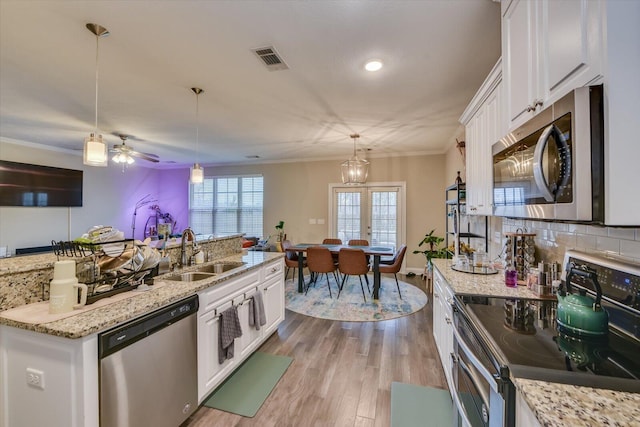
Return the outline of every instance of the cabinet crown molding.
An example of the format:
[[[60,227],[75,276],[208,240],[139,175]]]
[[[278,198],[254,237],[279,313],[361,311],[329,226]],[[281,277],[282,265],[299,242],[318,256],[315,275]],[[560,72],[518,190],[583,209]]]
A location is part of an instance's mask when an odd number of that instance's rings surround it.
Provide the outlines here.
[[[479,109],[484,103],[493,90],[502,82],[502,58],[499,58],[495,65],[478,90],[459,119],[459,122],[466,126]]]

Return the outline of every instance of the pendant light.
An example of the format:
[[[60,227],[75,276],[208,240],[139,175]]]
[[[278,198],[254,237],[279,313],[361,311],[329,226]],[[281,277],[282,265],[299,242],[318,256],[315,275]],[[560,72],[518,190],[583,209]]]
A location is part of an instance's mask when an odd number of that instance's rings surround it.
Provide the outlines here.
[[[196,160],[191,170],[190,175],[190,183],[195,184],[202,183],[204,179],[204,173],[203,169]],[[195,87],[190,89],[196,94],[196,159],[198,158],[199,129],[199,96],[204,90]]]
[[[369,161],[357,157],[356,150],[356,140],[361,136],[358,134],[351,134],[350,136],[354,142],[353,157],[350,159],[342,163],[341,167],[342,173],[342,182],[345,184],[362,184],[366,183],[368,173]]]
[[[85,165],[105,167],[108,165],[108,160],[107,145],[98,131],[98,78],[99,38],[108,36],[109,32],[103,27],[97,24],[89,23],[85,27],[96,36],[96,56],[95,79],[95,124],[94,131],[89,137],[85,138],[84,145],[84,152],[83,161]]]

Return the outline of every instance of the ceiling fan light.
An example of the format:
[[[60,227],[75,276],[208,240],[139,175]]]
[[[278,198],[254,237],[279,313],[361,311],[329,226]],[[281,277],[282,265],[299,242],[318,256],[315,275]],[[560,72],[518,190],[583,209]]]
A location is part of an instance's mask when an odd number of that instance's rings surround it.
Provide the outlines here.
[[[128,155],[126,155],[126,163],[128,164],[132,164],[136,161],[135,160],[132,156]]]
[[[85,138],[84,147],[83,164],[91,166],[106,167],[108,164],[107,144],[103,140],[101,135],[96,136],[93,132],[89,137]]]
[[[191,169],[190,178],[190,182],[193,184],[198,184],[203,182],[204,178],[204,172],[201,166],[197,163],[195,163]]]

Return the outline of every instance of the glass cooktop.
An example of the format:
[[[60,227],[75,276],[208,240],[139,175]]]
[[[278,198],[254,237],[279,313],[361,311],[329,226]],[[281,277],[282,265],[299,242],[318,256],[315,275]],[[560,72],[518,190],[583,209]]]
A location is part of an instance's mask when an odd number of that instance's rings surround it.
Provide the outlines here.
[[[556,301],[495,298],[485,297],[466,297],[464,306],[472,321],[482,331],[489,347],[509,368],[512,373],[518,377],[628,391],[640,392],[640,340],[610,327],[609,335],[596,339],[573,336],[558,331],[556,325]]]

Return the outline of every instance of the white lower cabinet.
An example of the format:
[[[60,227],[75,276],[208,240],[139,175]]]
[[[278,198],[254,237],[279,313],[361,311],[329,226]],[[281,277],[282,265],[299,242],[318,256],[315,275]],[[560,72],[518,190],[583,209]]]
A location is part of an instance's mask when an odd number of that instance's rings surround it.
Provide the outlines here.
[[[228,281],[200,293],[200,309],[198,313],[198,397],[200,403],[236,368],[247,358],[273,333],[284,318],[284,262],[279,260],[251,273]],[[220,364],[218,358],[220,322],[219,324],[219,314],[233,305],[237,306],[240,323],[243,333],[234,343],[234,357]],[[266,322],[259,330],[249,324],[249,299],[258,291],[262,291]]]
[[[281,277],[278,279],[273,279],[263,285],[263,294],[266,316],[266,324],[264,327],[264,333],[268,335],[275,331],[280,323],[284,320],[285,312],[284,287],[284,282]]]
[[[436,345],[450,392],[454,389],[452,386],[452,376],[451,355],[453,352],[453,320],[452,305],[453,292],[438,270],[434,267],[433,314],[433,332]]]

